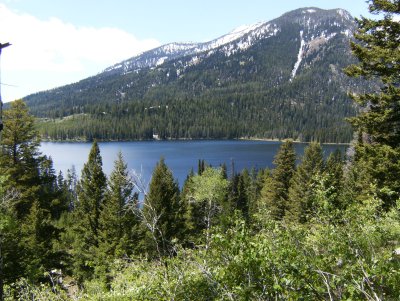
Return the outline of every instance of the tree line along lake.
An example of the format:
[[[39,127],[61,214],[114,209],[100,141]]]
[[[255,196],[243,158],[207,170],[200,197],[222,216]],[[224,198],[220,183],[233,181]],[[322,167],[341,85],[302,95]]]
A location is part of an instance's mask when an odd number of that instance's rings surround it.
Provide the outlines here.
[[[199,160],[203,160],[207,163],[216,167],[226,163],[228,175],[232,173],[232,167],[236,173],[244,169],[273,167],[273,160],[282,142],[277,141],[226,140],[186,140],[184,141],[146,141],[124,142],[100,142],[99,145],[103,162],[103,169],[106,174],[110,174],[119,151],[121,151],[129,170],[133,169],[142,173],[143,179],[148,183],[156,163],[164,156],[166,163],[181,186],[192,168],[196,173]],[[65,176],[68,169],[74,166],[79,178],[83,165],[87,162],[89,152],[92,144],[88,142],[42,142],[40,148],[43,154],[52,157],[54,164],[54,168],[57,172],[61,171]],[[323,148],[325,157],[337,149],[341,150],[344,155],[348,145],[338,144],[323,144]],[[295,149],[299,159],[303,153],[306,143],[295,143]]]

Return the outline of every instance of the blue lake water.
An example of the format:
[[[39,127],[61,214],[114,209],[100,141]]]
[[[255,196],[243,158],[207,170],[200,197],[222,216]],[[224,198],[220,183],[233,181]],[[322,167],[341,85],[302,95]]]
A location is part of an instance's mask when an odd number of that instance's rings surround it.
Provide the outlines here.
[[[105,173],[109,174],[112,170],[118,152],[121,151],[129,169],[142,170],[142,174],[147,183],[150,179],[151,173],[162,156],[181,186],[192,168],[197,172],[198,160],[203,159],[214,167],[226,163],[229,175],[233,161],[236,172],[240,171],[245,168],[258,168],[273,167],[272,161],[278,150],[281,142],[261,141],[226,140],[220,141],[210,140],[202,141],[149,141],[127,142],[100,142],[99,145]],[[87,161],[89,152],[92,144],[82,142],[42,142],[40,149],[43,154],[50,156],[53,160],[55,169],[64,173],[74,165],[79,177],[83,166]],[[323,145],[324,155],[327,156],[338,148],[345,152],[347,145]],[[303,153],[306,144],[296,143],[295,147],[299,158]]]

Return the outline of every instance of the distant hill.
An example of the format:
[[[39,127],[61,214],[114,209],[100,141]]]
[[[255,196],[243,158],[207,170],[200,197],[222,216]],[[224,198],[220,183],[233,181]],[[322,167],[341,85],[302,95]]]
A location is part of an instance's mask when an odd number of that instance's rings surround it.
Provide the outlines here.
[[[31,95],[25,98],[33,114],[43,119],[39,127],[45,138],[64,140],[69,139],[131,140],[140,139],[152,139],[154,134],[163,139],[203,139],[253,137],[262,138],[292,138],[302,141],[318,140],[322,142],[348,142],[352,137],[351,128],[343,119],[356,113],[356,108],[346,93],[367,88],[360,82],[345,76],[341,69],[355,61],[348,45],[355,27],[354,19],[345,9],[325,10],[315,8],[302,8],[283,15],[275,20],[237,29],[215,40],[205,43],[171,43],[143,53],[108,68],[99,74],[76,83]]]

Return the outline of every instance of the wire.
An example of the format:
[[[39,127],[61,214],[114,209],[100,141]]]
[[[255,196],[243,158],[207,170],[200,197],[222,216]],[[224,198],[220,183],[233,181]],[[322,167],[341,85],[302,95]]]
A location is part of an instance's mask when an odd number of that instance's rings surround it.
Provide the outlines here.
[[[17,87],[19,86],[5,83],[0,83],[1,85],[6,86],[13,87]]]

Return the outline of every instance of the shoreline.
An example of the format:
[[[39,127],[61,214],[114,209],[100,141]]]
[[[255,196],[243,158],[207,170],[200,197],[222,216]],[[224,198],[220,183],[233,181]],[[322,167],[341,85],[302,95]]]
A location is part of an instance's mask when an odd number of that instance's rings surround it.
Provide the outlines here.
[[[288,138],[283,139],[271,138],[244,137],[237,138],[228,139],[220,138],[177,138],[171,139],[173,138],[165,139],[140,139],[136,140],[132,139],[123,140],[117,139],[109,139],[105,140],[95,139],[99,142],[140,142],[161,141],[253,141],[276,142],[283,142],[287,140],[291,140],[295,143],[301,144],[303,143],[305,144],[313,142],[311,141],[301,141]],[[41,142],[76,143],[88,143],[94,140],[80,139],[79,138],[62,140],[46,139],[42,138]],[[320,142],[320,144],[327,145],[351,145],[351,142]]]

